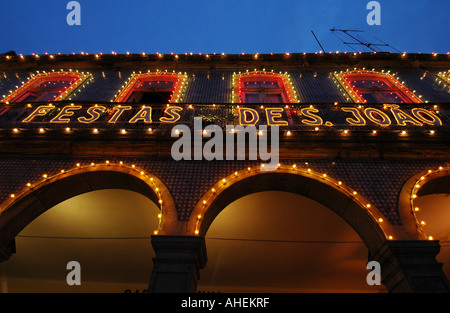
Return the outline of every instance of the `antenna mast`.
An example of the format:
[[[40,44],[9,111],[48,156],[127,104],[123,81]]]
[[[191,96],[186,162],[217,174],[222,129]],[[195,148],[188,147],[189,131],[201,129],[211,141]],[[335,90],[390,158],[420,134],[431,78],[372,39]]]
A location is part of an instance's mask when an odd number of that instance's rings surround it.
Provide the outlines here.
[[[325,50],[316,36],[313,30],[311,30],[312,33],[319,45],[324,53],[327,52]]]
[[[375,52],[384,52],[378,47],[390,47],[397,51],[397,52],[401,52],[398,50],[386,43],[375,43],[369,42],[361,36],[353,33],[361,33],[364,31],[359,30],[339,29],[334,28],[329,30],[346,45],[356,51],[353,47],[354,45],[364,46],[369,49]],[[349,42],[344,39],[343,39],[336,35],[336,33],[341,33],[349,39],[352,39],[357,42]],[[382,40],[377,39],[380,41]]]

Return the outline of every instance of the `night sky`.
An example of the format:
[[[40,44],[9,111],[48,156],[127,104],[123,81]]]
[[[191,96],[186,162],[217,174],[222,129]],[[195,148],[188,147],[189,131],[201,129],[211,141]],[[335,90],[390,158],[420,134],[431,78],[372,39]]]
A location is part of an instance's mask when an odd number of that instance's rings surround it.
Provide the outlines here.
[[[365,19],[370,12],[366,7],[370,0],[317,0],[313,1],[295,0],[229,0],[225,1],[145,0],[79,0],[81,7],[81,26],[69,26],[66,21],[67,14],[71,11],[65,8],[69,0],[23,0],[19,1],[3,1],[0,12],[1,44],[0,52],[11,50],[24,54],[63,53],[110,53],[114,51],[118,53],[191,53],[281,53],[314,52],[322,50],[310,30],[315,32],[326,52],[334,51],[371,51],[362,46],[347,46],[331,32],[331,28],[363,30],[360,34],[369,42],[379,43],[384,42],[391,46],[382,50],[398,52],[446,53],[450,51],[449,20],[450,0],[381,0],[381,25],[369,26]]]

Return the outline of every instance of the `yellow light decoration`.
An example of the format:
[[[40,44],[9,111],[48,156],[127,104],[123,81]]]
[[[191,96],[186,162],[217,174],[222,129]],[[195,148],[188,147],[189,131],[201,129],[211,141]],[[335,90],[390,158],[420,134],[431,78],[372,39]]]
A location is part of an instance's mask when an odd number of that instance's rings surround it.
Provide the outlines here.
[[[142,80],[156,78],[161,79],[159,80],[168,79],[175,80],[174,83],[173,92],[168,102],[171,103],[177,103],[181,101],[187,86],[187,75],[185,74],[170,72],[167,71],[163,72],[158,71],[154,72],[150,72],[144,73],[133,73],[118,93],[111,102],[125,102],[130,93],[136,85],[140,83]]]
[[[263,78],[281,80],[284,89],[288,98],[288,103],[299,103],[299,101],[296,92],[289,75],[286,73],[277,73],[265,71],[255,71],[257,70],[251,72],[247,71],[244,73],[233,73],[232,80],[232,103],[243,103],[241,95],[242,81],[245,78],[254,78],[261,79]]]
[[[439,83],[443,82],[447,85],[449,93],[450,91],[450,70],[446,72],[442,72],[438,73],[438,77]]]
[[[385,72],[384,70],[381,72],[373,70],[369,71],[364,69],[355,69],[353,70],[348,70],[344,72],[334,72],[334,77],[337,84],[339,88],[347,98],[347,99],[351,98],[354,103],[364,103],[366,102],[354,87],[347,79],[348,77],[355,76],[360,76],[369,77],[369,79],[385,79],[398,89],[401,93],[413,103],[423,103],[421,96],[417,96],[415,92],[411,92],[404,84],[404,82],[400,82],[394,75],[390,74],[390,71]]]
[[[54,175],[50,176],[46,173],[42,175],[42,179],[34,183],[28,182],[24,188],[17,193],[10,195],[10,201],[6,201],[0,205],[0,214],[9,207],[12,203],[21,199],[22,197],[27,195],[30,191],[35,190],[45,185],[49,182],[69,176],[78,171],[84,169],[91,172],[91,167],[96,164],[92,162],[82,166],[80,163],[76,163],[72,169],[66,170],[62,169]],[[121,160],[118,164],[112,164],[108,159],[104,165],[109,167],[114,165],[119,166],[128,172],[130,171],[135,174],[135,176],[145,180],[151,187],[158,198],[158,202],[161,212],[158,216],[159,221],[157,230],[153,231],[156,236],[161,230],[163,214],[164,215],[162,195],[157,183],[153,177],[148,177],[143,169],[138,169],[135,165],[129,166],[125,165]]]
[[[27,92],[31,88],[38,85],[47,80],[50,81],[53,79],[57,80],[58,77],[62,79],[65,77],[76,78],[73,83],[54,99],[54,101],[57,101],[69,99],[70,100],[69,96],[73,94],[78,88],[85,85],[84,83],[92,80],[93,76],[89,73],[81,73],[77,71],[71,71],[73,70],[66,71],[60,70],[62,71],[43,72],[31,75],[27,82],[23,82],[21,86],[10,92],[10,94],[4,97],[0,102],[7,103],[14,102],[21,96]]]
[[[384,216],[366,199],[355,191],[346,186],[340,181],[335,180],[325,173],[321,173],[311,170],[311,168],[303,168],[296,165],[298,164],[287,165],[283,165],[280,163],[274,171],[282,173],[292,173],[293,171],[300,175],[316,177],[315,179],[323,181],[328,185],[344,193],[351,198],[372,217],[373,221],[377,223],[388,239],[392,239],[392,236],[388,236],[387,232],[392,230],[389,223],[384,223]],[[194,209],[193,214],[197,214],[197,216],[204,216],[206,208],[208,208],[207,203],[211,204],[215,198],[219,195],[221,191],[236,182],[242,180],[251,176],[250,167],[245,170],[235,172],[215,184],[208,193],[203,196],[199,203]],[[200,232],[200,218],[197,218],[194,232],[197,236]],[[265,173],[260,166],[254,169],[261,173]]]
[[[438,176],[443,173],[450,174],[450,168],[441,166],[438,169],[434,170],[429,169],[428,171],[417,179],[413,186],[411,190],[410,203],[410,208],[416,222],[416,225],[419,231],[422,233],[423,237],[429,240],[434,237],[425,235],[423,228],[423,226],[426,226],[426,221],[420,220],[418,215],[420,211],[420,208],[414,205],[414,200],[418,198],[417,194],[420,188],[429,180],[434,176]]]

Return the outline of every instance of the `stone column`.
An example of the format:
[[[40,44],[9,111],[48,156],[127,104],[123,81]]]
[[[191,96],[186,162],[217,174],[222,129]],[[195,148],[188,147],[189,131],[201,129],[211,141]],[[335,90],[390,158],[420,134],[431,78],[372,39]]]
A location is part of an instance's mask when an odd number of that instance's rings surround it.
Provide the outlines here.
[[[389,292],[396,293],[446,293],[450,292],[450,285],[448,280],[442,270],[442,263],[436,262],[436,256],[440,250],[439,241],[427,241],[387,241],[376,254],[369,259],[372,261],[378,261],[381,266],[382,283],[386,286]]]
[[[152,236],[152,243],[156,256],[153,260],[154,266],[149,286],[149,293],[196,293],[197,285],[200,276],[198,271],[205,267],[207,259],[205,241],[203,237],[191,236],[169,236],[159,235],[157,236]]]
[[[11,241],[9,242],[11,243],[5,245],[4,247],[0,240],[0,263],[3,262],[7,261],[16,251],[15,250],[15,240],[13,237],[12,241],[11,239],[6,239]]]

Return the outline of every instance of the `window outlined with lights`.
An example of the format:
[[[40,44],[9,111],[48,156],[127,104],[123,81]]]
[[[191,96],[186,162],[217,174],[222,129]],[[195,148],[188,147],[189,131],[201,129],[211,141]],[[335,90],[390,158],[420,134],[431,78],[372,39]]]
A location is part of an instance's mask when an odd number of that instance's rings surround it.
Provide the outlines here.
[[[235,72],[233,75],[232,103],[297,103],[299,102],[294,88],[288,74],[260,71],[255,71],[237,74]]]
[[[334,76],[345,91],[355,103],[382,103],[391,104],[414,103],[423,103],[421,96],[416,95],[415,92],[411,91],[393,75],[388,72],[381,72],[365,70],[354,70],[338,73],[334,72]]]
[[[123,87],[115,97],[113,102],[139,103],[154,104],[158,104],[177,103],[181,101],[187,85],[187,74],[164,72],[155,71],[157,72],[137,73],[133,73]]]
[[[47,102],[65,100],[71,100],[71,96],[73,96],[76,90],[85,83],[93,78],[91,74],[82,72],[72,71],[55,71],[53,72],[45,72],[33,74],[29,77],[27,82],[23,82],[22,85],[8,95],[4,97],[1,101],[5,103],[36,102]]]

